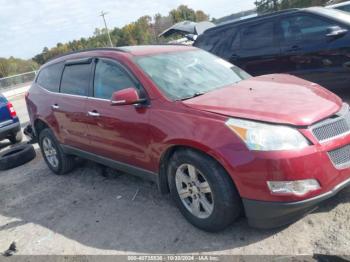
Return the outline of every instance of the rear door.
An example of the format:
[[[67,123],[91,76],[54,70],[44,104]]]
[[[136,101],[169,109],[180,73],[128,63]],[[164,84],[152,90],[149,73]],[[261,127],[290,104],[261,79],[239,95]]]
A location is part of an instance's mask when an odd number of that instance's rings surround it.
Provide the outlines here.
[[[279,60],[280,50],[275,38],[275,28],[274,19],[266,19],[268,20],[257,21],[253,23],[243,24],[240,27],[240,35],[236,37],[232,43],[232,49],[233,51],[231,55],[230,61],[254,76],[272,73],[279,73]],[[240,48],[236,48],[238,44]]]
[[[81,59],[66,61],[63,71],[60,87],[60,93],[54,96],[51,106],[58,124],[59,135],[61,143],[84,150],[89,150],[89,140],[87,136],[87,123],[86,106],[87,96],[91,85],[90,80],[92,65],[92,59],[88,58],[86,59]]]
[[[348,86],[350,79],[350,33],[339,37],[333,37],[327,36],[331,27],[339,26],[344,28],[344,25],[330,19],[325,18],[321,16],[304,12],[281,18],[277,24],[281,46],[281,62],[280,64],[282,72],[287,72],[310,81],[318,83],[327,88],[336,89]]]

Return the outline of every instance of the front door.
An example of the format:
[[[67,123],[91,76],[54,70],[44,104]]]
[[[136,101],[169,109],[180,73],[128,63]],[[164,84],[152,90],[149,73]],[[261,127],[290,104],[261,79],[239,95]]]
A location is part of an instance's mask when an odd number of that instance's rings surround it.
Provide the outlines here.
[[[93,93],[88,99],[86,110],[91,119],[88,122],[88,132],[93,152],[98,155],[117,161],[139,167],[145,169],[149,166],[150,161],[148,149],[150,144],[149,121],[149,107],[145,106],[139,107],[134,105],[112,106],[111,99],[113,92],[132,87],[136,89],[140,95],[144,93],[142,87],[132,75],[122,66],[114,60],[106,59],[96,59],[95,64],[95,73],[93,89]]]
[[[333,90],[347,86],[350,81],[350,33],[338,36],[330,36],[329,34],[331,27],[345,27],[337,22],[311,14],[300,13],[281,19],[278,26],[280,34],[281,52],[281,68],[282,72],[287,72],[310,81],[315,82],[325,87]]]

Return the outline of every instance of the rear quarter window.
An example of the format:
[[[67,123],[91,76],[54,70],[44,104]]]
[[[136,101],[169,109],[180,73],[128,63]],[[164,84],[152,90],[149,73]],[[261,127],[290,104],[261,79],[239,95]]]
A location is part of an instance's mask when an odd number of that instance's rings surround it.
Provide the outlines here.
[[[59,87],[63,68],[64,64],[62,63],[58,63],[56,64],[50,65],[42,69],[39,74],[36,82],[43,88],[49,91],[54,92],[59,92]]]

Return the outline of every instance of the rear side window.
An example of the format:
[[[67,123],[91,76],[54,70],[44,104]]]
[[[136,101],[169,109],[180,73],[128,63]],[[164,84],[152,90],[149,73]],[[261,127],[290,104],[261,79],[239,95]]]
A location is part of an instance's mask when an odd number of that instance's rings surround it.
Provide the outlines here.
[[[59,90],[60,81],[64,63],[58,63],[56,64],[50,65],[42,69],[39,74],[37,81],[38,84],[42,87],[49,91],[54,92],[58,92]]]
[[[95,71],[94,88],[94,97],[105,99],[111,99],[113,92],[132,87],[136,86],[135,85],[128,75],[120,66],[115,63],[111,61],[105,60],[98,60]]]
[[[195,42],[194,46],[198,47],[207,51],[212,51],[215,47],[220,41],[220,34],[217,34],[219,33],[215,31],[205,34],[205,33],[199,36]]]
[[[274,43],[274,24],[271,20],[270,22],[262,22],[259,24],[255,25],[247,26],[242,29],[241,38],[241,47],[246,50],[262,48],[266,47],[270,47],[275,44]]]
[[[329,28],[329,27],[337,25],[313,16],[305,15],[299,15],[288,18],[281,19],[281,27],[283,40],[287,42],[293,42],[318,39],[325,37]]]
[[[64,69],[61,83],[61,87],[60,92],[63,93],[75,95],[86,96],[88,95],[88,91],[90,83],[90,74],[91,64],[74,64],[70,65],[66,65]]]
[[[238,49],[240,44],[239,39],[240,41],[240,36],[239,32],[241,32],[236,28],[230,28],[223,31],[220,35],[221,41],[213,51],[217,55],[224,58],[228,58],[232,55],[234,51]]]

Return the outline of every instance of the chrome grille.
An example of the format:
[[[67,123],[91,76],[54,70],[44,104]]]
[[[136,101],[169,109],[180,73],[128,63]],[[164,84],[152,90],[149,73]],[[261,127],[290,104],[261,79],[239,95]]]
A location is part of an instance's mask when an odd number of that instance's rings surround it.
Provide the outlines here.
[[[346,146],[336,149],[332,151],[328,152],[328,154],[331,160],[335,167],[339,169],[342,168],[350,167],[350,145],[346,145]]]
[[[350,114],[349,107],[347,104],[343,104],[342,108],[337,114],[332,117],[322,121],[318,123],[311,127],[311,130],[313,134],[317,139],[317,140],[321,142],[342,135],[346,135],[344,134],[350,133]]]

